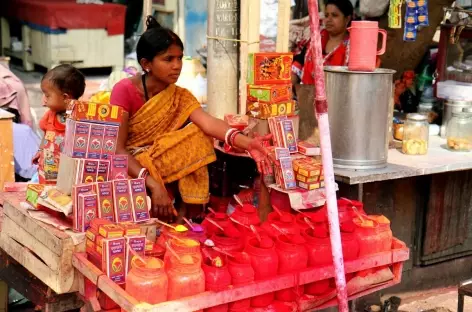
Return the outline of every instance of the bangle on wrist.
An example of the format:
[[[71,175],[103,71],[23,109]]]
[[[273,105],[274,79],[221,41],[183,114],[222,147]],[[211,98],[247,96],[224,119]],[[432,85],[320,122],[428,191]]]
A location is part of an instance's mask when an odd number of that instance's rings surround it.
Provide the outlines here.
[[[233,132],[229,139],[229,143],[228,145],[232,146],[230,147],[235,147],[235,137],[236,139],[237,135],[242,134],[242,132],[238,130],[237,130]]]
[[[236,132],[239,130],[233,128],[229,128],[226,133],[225,136],[225,142],[226,144],[231,146],[230,141],[231,136]]]

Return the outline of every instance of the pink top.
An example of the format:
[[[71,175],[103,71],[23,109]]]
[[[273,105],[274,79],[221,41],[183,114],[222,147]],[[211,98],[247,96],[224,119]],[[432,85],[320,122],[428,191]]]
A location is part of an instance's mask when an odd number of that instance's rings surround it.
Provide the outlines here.
[[[133,116],[145,103],[145,100],[143,95],[137,87],[133,85],[132,81],[128,77],[115,84],[112,91],[110,101],[111,104],[116,105],[122,107],[125,111],[129,113],[129,117]]]

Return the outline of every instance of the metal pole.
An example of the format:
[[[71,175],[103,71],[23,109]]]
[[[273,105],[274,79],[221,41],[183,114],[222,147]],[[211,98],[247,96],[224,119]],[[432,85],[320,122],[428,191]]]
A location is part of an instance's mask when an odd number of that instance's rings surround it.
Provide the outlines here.
[[[325,177],[325,185],[328,216],[332,254],[334,264],[338,303],[338,310],[341,312],[348,312],[348,306],[347,293],[341,237],[340,232],[338,212],[332,155],[329,125],[324,73],[320,29],[320,24],[317,0],[308,0],[311,32],[311,47],[313,52],[315,63],[314,69],[315,93],[315,113],[317,117],[320,133],[320,141],[322,158]]]
[[[146,19],[148,15],[152,15],[152,0],[143,0],[143,15],[142,13],[143,21],[143,32],[146,31]]]

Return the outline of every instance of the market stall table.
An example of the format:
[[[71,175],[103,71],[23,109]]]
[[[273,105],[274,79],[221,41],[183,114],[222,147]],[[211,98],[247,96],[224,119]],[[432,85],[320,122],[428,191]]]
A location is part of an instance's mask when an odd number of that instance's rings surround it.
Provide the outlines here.
[[[368,214],[382,214],[391,220],[393,234],[407,244],[413,252],[411,259],[404,266],[405,278],[397,290],[411,290],[420,287],[439,287],[456,284],[461,280],[470,277],[471,265],[472,245],[472,232],[469,226],[472,221],[472,153],[451,152],[445,148],[446,140],[432,135],[430,138],[428,154],[424,156],[411,156],[402,154],[399,150],[393,149],[389,150],[387,167],[382,169],[358,171],[335,169],[335,178],[339,185],[339,195],[364,202]]]

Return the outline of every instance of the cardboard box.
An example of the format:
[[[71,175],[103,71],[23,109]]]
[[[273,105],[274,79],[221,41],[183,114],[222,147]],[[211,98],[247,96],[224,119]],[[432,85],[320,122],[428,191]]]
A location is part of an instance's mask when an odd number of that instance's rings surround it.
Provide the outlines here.
[[[90,121],[96,123],[113,123],[119,125],[122,120],[123,111],[122,107],[117,106],[113,105],[105,104],[94,103],[76,100],[70,100],[68,107],[68,113],[71,119],[79,121]]]
[[[88,144],[89,137],[91,124],[84,122],[79,122],[71,119],[67,119],[66,124],[66,132],[65,143],[63,153],[70,157],[75,158],[86,158],[87,154]]]
[[[116,224],[112,224],[108,223],[109,224],[104,224],[100,225],[99,229],[99,233],[102,237],[107,238],[116,238],[123,237],[124,235],[124,231],[122,227]]]
[[[94,194],[96,189],[94,185],[92,184],[83,184],[79,185],[76,185],[72,187],[72,191],[73,213],[73,229],[77,231],[79,230],[79,225],[81,224],[81,220],[78,219],[78,216],[83,214],[82,213],[79,209],[79,195],[84,194]]]
[[[128,156],[126,155],[112,155],[111,158],[110,179],[111,180],[127,179],[128,177]]]
[[[125,283],[126,269],[126,249],[125,245],[126,243],[125,238],[109,238],[103,239],[102,262],[102,271],[106,273],[109,278],[117,284],[121,284]]]
[[[139,225],[131,223],[122,223],[118,225],[123,228],[125,237],[126,236],[137,236],[141,235],[141,228]]]
[[[89,227],[86,232],[85,234],[86,238],[94,243],[96,243],[97,239],[98,235],[99,237],[98,231],[90,227]]]
[[[253,101],[248,102],[248,110],[253,116],[258,118],[265,119],[272,117],[281,116],[290,116],[295,114],[295,101],[291,100],[277,103],[268,103]]]
[[[298,186],[301,188],[308,190],[312,190],[317,189],[324,187],[324,182],[322,181],[320,182],[312,183],[308,183],[298,182]]]
[[[274,52],[272,53],[250,53],[248,56],[248,70],[247,83],[253,85],[282,84],[291,84],[291,68],[293,61],[293,53],[278,53]]]
[[[87,158],[90,159],[99,159],[101,158],[103,142],[104,138],[105,126],[97,124],[92,124],[90,127],[90,132],[88,141]]]
[[[128,273],[132,266],[132,262],[136,256],[130,251],[130,249],[134,250],[139,256],[143,257],[145,256],[145,252],[146,238],[143,234],[138,236],[125,236],[126,242],[126,273]]]
[[[277,116],[279,117],[274,117],[268,118],[268,123],[270,131],[270,132],[273,136],[273,138],[274,146],[279,147],[285,147],[283,144],[283,139],[281,135],[281,131],[279,129],[279,122],[287,119],[287,116]]]
[[[87,254],[91,254],[96,251],[96,246],[95,242],[88,239],[88,237],[87,236],[86,243],[86,252]]]
[[[26,201],[30,204],[35,208],[38,208],[37,202],[39,197],[44,190],[45,189],[45,185],[39,184],[28,184],[26,194]]]
[[[102,159],[106,159],[110,160],[113,154],[115,156],[117,140],[118,136],[119,128],[118,126],[109,125],[105,125],[103,142],[102,149]]]
[[[90,225],[90,229],[94,230],[96,232],[100,234],[98,235],[102,235],[99,233],[100,226],[104,225],[108,225],[113,224],[113,223],[107,220],[103,219],[93,219]]]
[[[304,159],[299,159],[293,160],[293,168],[297,175],[300,175],[308,178],[315,177],[323,175],[323,170],[321,163],[320,163],[315,160],[311,158],[302,158]]]
[[[129,182],[130,189],[132,201],[132,205],[133,215],[134,221],[138,223],[146,221],[150,219],[149,207],[148,206],[145,181],[144,179],[130,179]]]
[[[245,115],[225,114],[223,119],[227,122],[230,127],[235,128],[241,131],[243,131],[249,124],[249,116]]]
[[[85,232],[89,228],[91,221],[97,217],[97,194],[78,194],[78,207],[76,208],[77,216],[73,219],[76,220],[76,224],[74,224],[74,230],[78,232]]]
[[[283,85],[247,85],[247,93],[249,102],[277,103],[291,101],[293,97],[292,86],[291,84],[285,84]]]
[[[309,156],[317,156],[321,154],[321,150],[320,147],[313,144],[309,143],[305,141],[298,141],[297,146],[298,144],[298,152],[304,155]]]
[[[97,189],[98,211],[98,218],[107,220],[111,222],[115,222],[115,210],[113,196],[113,184],[110,180],[106,182],[97,182]]]
[[[295,189],[297,185],[296,183],[295,176],[292,165],[292,160],[289,156],[288,158],[280,158],[279,160],[280,164],[280,168],[282,176],[283,182],[282,186],[286,189]]]
[[[97,177],[97,182],[101,182],[108,181],[109,179],[110,161],[108,160],[101,160],[99,161]]]
[[[296,179],[298,182],[307,183],[316,183],[324,180],[324,176],[322,175],[318,176],[306,177],[302,175],[298,174],[296,174]]]
[[[288,148],[290,152],[290,153],[294,153],[298,152],[297,140],[296,139],[294,131],[293,122],[290,120],[284,120],[279,122],[279,126],[281,130],[281,134],[283,141],[283,143],[284,147]]]
[[[132,201],[129,186],[128,180],[113,180],[113,193],[115,212],[115,218],[116,222],[120,223],[125,222],[133,222],[133,216]]]
[[[69,195],[72,193],[72,185],[82,184],[83,174],[83,163],[84,159],[73,158],[68,156],[64,154],[61,154],[60,159],[60,165],[58,177],[57,182],[57,189],[64,193],[64,194]]]
[[[90,159],[86,159],[82,161],[83,165],[82,178],[82,183],[92,183],[96,182],[98,173],[99,161]]]

